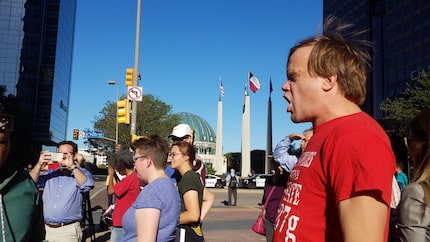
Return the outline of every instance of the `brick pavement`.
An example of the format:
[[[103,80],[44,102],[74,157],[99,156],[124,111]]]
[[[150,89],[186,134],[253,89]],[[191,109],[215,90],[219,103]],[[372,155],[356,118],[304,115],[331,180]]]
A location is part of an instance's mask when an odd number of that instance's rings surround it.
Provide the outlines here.
[[[259,213],[259,209],[239,206],[234,207],[218,206],[215,204],[205,219],[203,225],[203,230],[206,242],[215,242],[220,241],[227,242],[250,241],[265,241],[265,237],[257,234],[251,230],[251,226],[255,221]]]

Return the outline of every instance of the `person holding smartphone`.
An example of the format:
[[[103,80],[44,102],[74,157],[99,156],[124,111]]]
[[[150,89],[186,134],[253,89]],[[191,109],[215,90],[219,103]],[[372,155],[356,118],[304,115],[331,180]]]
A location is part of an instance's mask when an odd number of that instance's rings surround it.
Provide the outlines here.
[[[77,144],[71,141],[63,141],[57,144],[57,151],[63,155],[62,160],[58,162],[59,168],[42,173],[40,171],[45,169],[52,160],[50,152],[46,151],[41,153],[38,161],[30,173],[31,176],[37,184],[39,188],[43,188],[43,205],[46,235],[46,240],[53,242],[59,241],[63,242],[68,241],[81,241],[82,237],[82,231],[80,224],[82,218],[82,206],[83,198],[82,193],[90,191],[94,186],[94,181],[90,172],[80,166],[76,159],[78,148]]]

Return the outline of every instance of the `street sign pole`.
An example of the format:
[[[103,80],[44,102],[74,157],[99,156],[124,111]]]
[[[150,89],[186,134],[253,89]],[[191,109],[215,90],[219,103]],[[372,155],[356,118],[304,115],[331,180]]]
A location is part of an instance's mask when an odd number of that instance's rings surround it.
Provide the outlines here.
[[[135,74],[133,78],[133,86],[138,86],[138,79],[140,75],[139,72],[139,55],[140,35],[140,20],[141,0],[137,0],[137,7],[136,28],[136,35],[135,50],[134,71]],[[136,134],[136,123],[137,107],[137,103],[136,101],[132,101],[131,122],[130,134],[131,136]]]

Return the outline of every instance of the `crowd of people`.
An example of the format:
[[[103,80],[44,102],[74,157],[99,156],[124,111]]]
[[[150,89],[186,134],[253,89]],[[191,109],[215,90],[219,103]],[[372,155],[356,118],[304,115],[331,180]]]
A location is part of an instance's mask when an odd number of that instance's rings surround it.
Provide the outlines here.
[[[204,164],[197,156],[192,141],[192,133],[188,125],[181,124],[180,127],[187,127],[187,133],[179,135],[176,127],[170,137],[173,143],[170,147],[165,140],[156,135],[140,138],[132,143],[133,152],[126,150],[114,153],[108,157],[108,174],[106,182],[108,194],[112,196],[112,220],[111,241],[204,241],[201,224],[214,202],[215,197],[204,185],[205,180],[201,175],[205,169]],[[50,241],[75,242],[83,240],[83,231],[81,225],[83,218],[83,194],[87,193],[95,186],[92,174],[82,166],[83,158],[78,152],[77,144],[71,141],[63,141],[57,144],[57,153],[42,151],[37,162],[32,166],[25,169],[19,167],[7,159],[9,154],[11,134],[13,130],[13,116],[0,113],[0,211],[2,234],[0,241]],[[167,176],[166,169],[168,160],[175,171]]]
[[[173,128],[170,138],[172,143],[170,148],[165,140],[156,135],[139,138],[132,143],[134,154],[129,151],[123,151],[112,154],[108,158],[109,170],[107,180],[108,195],[113,195],[111,208],[113,208],[112,220],[111,241],[204,241],[201,224],[214,202],[215,197],[205,186],[205,175],[206,169],[203,163],[196,153],[193,144],[193,130],[186,124],[179,124]]]
[[[312,122],[312,128],[300,134],[290,134],[276,146],[272,159],[275,174],[267,180],[262,203],[266,205],[265,224],[267,241],[388,241],[430,241],[430,108],[426,108],[410,121],[407,145],[414,168],[410,182],[403,172],[403,163],[396,162],[388,136],[376,121],[360,109],[366,97],[366,80],[370,58],[366,50],[367,42],[358,40],[354,33],[344,34],[350,26],[331,17],[325,20],[322,33],[302,40],[291,48],[287,63],[287,80],[282,86],[292,122]],[[214,203],[214,195],[205,187],[204,164],[196,154],[193,144],[193,134],[189,125],[181,124],[172,129],[170,148],[165,140],[156,135],[140,138],[132,143],[134,152],[122,151],[109,157],[108,192],[114,196],[113,228],[110,241],[204,241],[202,223]],[[43,151],[29,173],[17,167],[7,159],[10,147],[10,136],[13,130],[13,117],[0,112],[0,213],[2,230],[1,241],[80,241],[82,237],[81,227],[83,194],[94,188],[94,181],[90,172],[81,167],[76,143],[69,141],[59,142],[56,150],[63,155],[56,168],[48,165],[52,163],[52,152]],[[228,205],[235,206],[237,202],[237,175],[232,168],[227,178],[228,190]],[[301,147],[298,151],[291,150],[291,142],[301,140]],[[391,208],[398,212],[398,218],[390,219]],[[393,201],[400,192],[401,196],[400,202]]]

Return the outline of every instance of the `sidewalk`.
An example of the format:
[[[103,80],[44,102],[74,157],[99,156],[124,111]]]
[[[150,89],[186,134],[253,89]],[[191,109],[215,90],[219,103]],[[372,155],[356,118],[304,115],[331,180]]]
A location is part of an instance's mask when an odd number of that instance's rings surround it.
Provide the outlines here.
[[[255,221],[260,211],[259,209],[239,206],[235,207],[218,206],[215,204],[205,219],[203,225],[203,230],[206,242],[212,242],[221,241],[226,242],[249,241],[265,241],[265,237],[257,234],[251,230],[251,226]]]
[[[260,211],[260,209],[256,206],[251,206],[250,203],[246,203],[245,199],[249,200],[249,197],[244,197],[241,201],[241,193],[239,190],[238,206],[232,207],[228,207],[220,203],[223,199],[218,195],[226,192],[222,190],[211,190],[216,194],[216,199],[213,206],[204,221],[202,227],[205,239],[208,242],[214,242],[221,241],[226,242],[249,241],[253,241],[257,242],[261,241],[265,241],[265,237],[257,234],[251,230],[251,226],[255,221]],[[96,237],[95,242],[101,242],[110,241],[110,230],[106,231],[99,231],[98,227],[101,211],[95,211],[93,214],[96,233]],[[93,207],[98,205],[104,208],[107,206],[107,197],[105,192],[96,192],[91,197],[91,204]],[[249,193],[249,190],[243,190],[243,193]],[[87,242],[92,241],[88,237]]]

